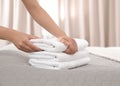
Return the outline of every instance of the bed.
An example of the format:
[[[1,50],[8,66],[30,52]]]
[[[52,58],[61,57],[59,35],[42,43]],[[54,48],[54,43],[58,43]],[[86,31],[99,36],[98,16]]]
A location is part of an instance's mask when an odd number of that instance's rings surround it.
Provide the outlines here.
[[[0,50],[0,86],[120,86],[120,63],[103,58],[93,55],[90,54],[91,61],[88,65],[76,68],[69,70],[55,70],[39,69],[32,67],[28,64],[28,60],[29,58],[25,55],[19,53],[17,52],[13,53],[12,54],[13,50],[9,51],[9,54],[3,50]]]

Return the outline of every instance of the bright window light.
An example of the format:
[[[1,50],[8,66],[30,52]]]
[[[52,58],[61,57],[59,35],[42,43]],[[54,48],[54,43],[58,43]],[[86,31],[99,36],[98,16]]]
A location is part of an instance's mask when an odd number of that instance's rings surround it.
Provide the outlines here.
[[[59,23],[58,16],[58,0],[41,0],[39,1],[41,6],[42,6],[45,11],[47,11],[47,12],[52,18],[56,23],[57,25]],[[45,39],[46,38],[52,38],[53,36],[53,35],[49,33],[44,29],[43,28],[42,33]]]

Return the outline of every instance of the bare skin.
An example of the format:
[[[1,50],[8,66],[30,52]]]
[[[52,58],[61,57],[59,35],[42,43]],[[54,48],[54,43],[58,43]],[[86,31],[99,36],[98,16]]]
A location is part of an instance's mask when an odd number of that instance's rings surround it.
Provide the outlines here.
[[[77,45],[74,39],[70,37],[67,36],[58,26],[47,13],[38,3],[37,0],[22,0],[26,8],[29,12],[33,18],[37,23],[43,27],[49,32],[55,36],[68,47],[65,52],[65,53],[70,54],[74,54],[78,49],[77,50]],[[8,40],[14,43],[17,48],[23,51],[28,52],[40,51],[40,49],[33,45],[29,40],[34,38],[38,38],[38,37],[31,35],[20,32],[10,29],[8,29],[4,27],[0,27],[0,38],[3,39]]]
[[[10,41],[13,43],[14,43],[15,46],[19,49],[26,52],[30,52],[39,51],[40,49],[33,45],[29,40],[31,39],[38,38],[38,37],[32,35],[26,34],[22,32],[19,32],[15,30],[9,29],[4,27],[0,27],[0,39],[2,39]]]

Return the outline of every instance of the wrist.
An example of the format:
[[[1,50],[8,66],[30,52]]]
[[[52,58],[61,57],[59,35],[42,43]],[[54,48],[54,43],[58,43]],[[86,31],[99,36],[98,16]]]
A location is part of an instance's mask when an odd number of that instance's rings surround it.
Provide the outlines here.
[[[11,29],[5,29],[4,32],[3,39],[6,40],[11,41],[12,43],[12,41],[16,35],[15,34],[16,31]]]
[[[0,39],[7,40],[8,40],[9,34],[9,29],[4,27],[0,27]]]
[[[58,38],[63,37],[68,37],[65,32],[63,32],[59,33],[60,34],[56,37]]]

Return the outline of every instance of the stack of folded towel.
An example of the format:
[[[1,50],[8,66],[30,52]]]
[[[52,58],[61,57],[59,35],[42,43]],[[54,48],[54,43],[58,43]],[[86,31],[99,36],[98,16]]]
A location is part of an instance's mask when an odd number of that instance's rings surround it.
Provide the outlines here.
[[[32,39],[31,42],[38,47],[43,50],[45,51],[35,52],[30,53],[29,58],[30,56],[29,63],[33,66],[38,68],[51,69],[69,69],[81,66],[87,64],[89,64],[87,63],[91,60],[90,59],[88,56],[89,53],[88,52],[86,49],[87,45],[88,47],[88,42],[86,40],[82,39],[75,39],[76,42],[78,47],[78,51],[74,54],[70,55],[63,52],[67,49],[67,45],[66,47],[63,43],[60,42],[56,39]]]

